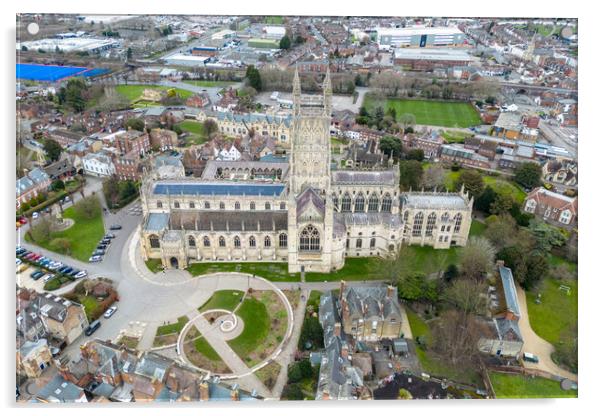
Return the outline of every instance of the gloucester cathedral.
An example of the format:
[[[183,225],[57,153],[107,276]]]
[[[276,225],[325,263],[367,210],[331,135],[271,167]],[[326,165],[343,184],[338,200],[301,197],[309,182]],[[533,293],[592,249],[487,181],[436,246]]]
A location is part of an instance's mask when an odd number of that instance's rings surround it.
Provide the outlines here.
[[[141,231],[142,256],[146,259],[160,259],[165,268],[183,268],[194,262],[287,262],[290,272],[308,271],[327,272],[343,267],[346,257],[384,256],[397,250],[403,244],[427,245],[440,248],[466,244],[470,227],[473,201],[463,190],[458,193],[434,192],[399,192],[399,167],[386,162],[369,169],[338,168],[331,160],[330,129],[332,106],[332,91],[329,72],[325,77],[322,95],[301,95],[299,75],[295,73],[293,84],[293,116],[291,128],[291,149],[288,162],[238,161],[209,160],[200,178],[186,177],[181,174],[167,175],[147,174],[143,180],[141,195],[144,216]]]

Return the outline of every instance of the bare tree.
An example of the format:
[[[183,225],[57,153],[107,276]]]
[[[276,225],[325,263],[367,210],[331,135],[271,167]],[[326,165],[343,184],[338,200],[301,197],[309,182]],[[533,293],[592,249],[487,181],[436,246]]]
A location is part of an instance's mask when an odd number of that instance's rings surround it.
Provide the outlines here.
[[[432,189],[443,187],[445,182],[445,173],[442,167],[438,165],[434,166],[429,166],[425,172],[424,171],[422,183],[425,189],[431,190]]]
[[[466,246],[461,250],[459,263],[461,272],[467,277],[476,280],[480,280],[488,273],[492,271],[495,257],[495,250],[489,240],[483,237],[470,237]]]
[[[483,281],[476,281],[465,278],[455,279],[452,285],[445,290],[442,297],[460,311],[465,314],[480,314],[484,313],[487,305],[486,290],[488,285]]]

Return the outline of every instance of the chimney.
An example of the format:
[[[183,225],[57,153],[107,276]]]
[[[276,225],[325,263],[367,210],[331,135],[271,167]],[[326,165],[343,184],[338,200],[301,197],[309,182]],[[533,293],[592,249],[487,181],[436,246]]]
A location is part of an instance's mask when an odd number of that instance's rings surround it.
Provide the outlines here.
[[[388,298],[392,298],[395,290],[394,286],[388,284],[386,292],[386,297]]]
[[[341,336],[341,324],[338,322],[337,321],[334,325],[334,336]]]
[[[207,381],[205,380],[204,380],[200,382],[199,387],[200,400],[203,401],[208,401],[209,399],[209,386]]]

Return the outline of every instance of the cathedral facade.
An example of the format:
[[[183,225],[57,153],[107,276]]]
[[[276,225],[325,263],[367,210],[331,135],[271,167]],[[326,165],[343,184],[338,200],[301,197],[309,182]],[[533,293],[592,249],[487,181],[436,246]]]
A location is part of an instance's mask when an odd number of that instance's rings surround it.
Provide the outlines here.
[[[395,165],[387,164],[366,170],[337,169],[332,163],[330,143],[330,124],[332,109],[332,92],[329,72],[325,76],[322,95],[301,95],[299,76],[295,73],[293,88],[293,105],[290,159],[288,163],[249,161],[232,162],[209,161],[201,178],[175,177],[165,179],[151,174],[144,177],[141,192],[143,223],[141,229],[141,249],[145,259],[160,259],[165,268],[183,268],[192,262],[288,262],[289,272],[311,271],[328,272],[342,268],[346,257],[383,256],[396,251],[402,243],[426,245],[442,248],[466,244],[471,221],[472,201],[465,192],[449,193],[399,192],[399,168]]]

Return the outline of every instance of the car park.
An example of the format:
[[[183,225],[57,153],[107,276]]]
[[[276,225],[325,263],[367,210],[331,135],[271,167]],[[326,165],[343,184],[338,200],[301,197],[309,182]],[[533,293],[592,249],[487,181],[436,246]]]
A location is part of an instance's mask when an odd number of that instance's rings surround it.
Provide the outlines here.
[[[122,226],[118,224],[114,224],[110,226],[110,230],[121,230],[122,228]]]
[[[16,258],[16,265],[18,266],[22,264],[22,260],[18,258]]]
[[[107,246],[106,244],[100,244],[95,248],[98,250],[106,250]]]
[[[17,273],[20,273],[29,268],[29,264],[25,263],[23,263],[17,267]]]
[[[52,271],[57,270],[63,266],[62,263],[58,262],[51,262],[48,266],[47,268]]]
[[[102,256],[100,255],[93,255],[93,256],[89,258],[89,262],[92,263],[98,262],[102,261]]]
[[[74,277],[79,273],[80,273],[80,270],[76,269],[74,269],[68,273],[69,276]]]
[[[104,316],[107,319],[111,317],[116,311],[117,310],[117,306],[111,306],[110,308],[105,311]]]
[[[106,251],[102,249],[98,249],[93,252],[93,256],[101,256],[105,255]]]
[[[85,329],[85,335],[88,336],[92,335],[95,331],[99,329],[101,325],[101,321],[97,320],[93,322]]]
[[[46,283],[56,277],[56,275],[51,273],[48,273],[44,275],[42,280],[43,280],[44,283]]]
[[[33,261],[33,259],[36,255],[35,253],[31,252],[25,256],[25,259],[29,261]]]

